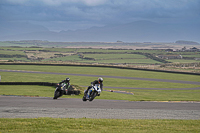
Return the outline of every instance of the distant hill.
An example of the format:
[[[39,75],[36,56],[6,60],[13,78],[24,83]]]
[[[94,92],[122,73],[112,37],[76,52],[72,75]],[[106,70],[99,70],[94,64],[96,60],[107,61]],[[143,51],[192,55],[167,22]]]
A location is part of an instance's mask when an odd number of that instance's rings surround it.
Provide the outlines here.
[[[193,41],[189,41],[179,40],[180,41],[176,41],[175,43],[180,44],[193,45],[199,45],[199,43]]]
[[[7,36],[8,38],[12,36],[20,35],[25,34],[36,32],[41,32],[50,31],[45,27],[40,25],[36,25],[26,22],[28,23],[22,22],[10,22],[0,21],[0,37],[2,38],[3,36]]]
[[[174,42],[177,40],[187,40],[191,41],[200,42],[200,35],[199,30],[200,24],[194,25],[185,25],[187,24],[177,25],[161,24],[149,21],[135,21],[137,22],[127,23],[129,24],[112,25],[101,27],[94,27],[87,29],[83,30],[69,31],[53,32],[42,26],[29,24],[30,23],[20,24],[21,23],[15,24],[4,24],[4,26],[0,25],[0,41],[24,40],[41,40],[56,41],[61,42],[61,41],[84,42],[98,42],[96,41],[105,42],[115,42],[118,40],[125,42]]]

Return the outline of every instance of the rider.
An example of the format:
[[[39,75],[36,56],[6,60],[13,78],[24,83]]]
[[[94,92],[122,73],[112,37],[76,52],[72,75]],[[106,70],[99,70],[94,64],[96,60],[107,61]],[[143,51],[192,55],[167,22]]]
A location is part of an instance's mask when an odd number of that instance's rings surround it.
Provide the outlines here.
[[[93,86],[95,86],[95,84],[100,84],[100,88],[102,92],[103,90],[103,78],[99,77],[98,80],[96,80],[92,82],[91,81],[91,86],[89,86],[85,92],[87,94],[89,89]]]
[[[66,95],[67,91],[66,93],[66,88],[67,90],[70,86],[70,81],[69,83],[70,79],[70,78],[67,77],[67,78],[59,83],[59,84],[63,84],[62,83],[66,84],[65,88],[63,89],[65,90],[64,94]]]

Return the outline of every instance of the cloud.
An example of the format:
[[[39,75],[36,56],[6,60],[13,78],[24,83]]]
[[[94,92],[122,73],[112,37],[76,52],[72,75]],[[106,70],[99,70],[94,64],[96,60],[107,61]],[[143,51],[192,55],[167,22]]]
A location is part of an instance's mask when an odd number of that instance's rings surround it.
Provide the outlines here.
[[[82,3],[88,6],[97,6],[103,4],[107,1],[109,0],[33,0],[35,1],[31,0],[1,0],[0,4],[1,3],[14,4],[19,4],[23,5],[24,4],[37,3],[44,4],[50,6],[59,6],[63,4],[76,3]]]
[[[87,5],[90,6],[96,6],[105,4],[108,0],[75,0],[75,2],[82,2]]]
[[[177,21],[189,20],[194,21],[200,21],[200,0],[169,0],[165,1],[161,0],[0,0],[0,18],[8,21],[34,21],[38,23],[46,21],[47,23],[56,22],[60,22],[68,24],[74,24],[72,23],[83,25],[103,25],[117,23],[127,23],[136,20],[140,20],[144,19],[149,20],[162,20],[167,21],[177,19]]]
[[[0,4],[1,3],[2,4],[23,4],[28,1],[30,0],[1,0]]]

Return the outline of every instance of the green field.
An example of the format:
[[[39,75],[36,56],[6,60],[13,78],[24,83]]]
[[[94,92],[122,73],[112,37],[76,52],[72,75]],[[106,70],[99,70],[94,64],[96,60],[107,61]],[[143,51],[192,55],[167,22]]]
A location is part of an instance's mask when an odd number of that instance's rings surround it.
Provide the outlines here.
[[[121,92],[122,91],[131,92],[135,95],[126,94],[111,92],[104,91],[102,92],[100,97],[96,97],[96,99],[100,99],[117,100],[139,101],[200,101],[199,94],[200,96],[200,90],[149,90],[145,89],[139,90],[141,89],[135,89],[131,90],[121,89]],[[1,85],[0,94],[1,95],[12,95],[27,96],[46,97],[51,97],[53,98],[55,88],[54,87],[42,86],[32,85],[34,86],[22,85]],[[83,95],[83,90],[87,88],[85,87],[83,87],[80,95],[65,95],[61,97],[64,98],[77,98],[81,100]],[[108,88],[104,88],[104,90],[111,90]],[[119,91],[120,89],[114,89],[115,92],[115,90]]]
[[[88,63],[105,63],[103,64],[107,63],[105,64],[111,64],[109,63],[114,64],[154,64],[159,63],[159,62],[149,59],[114,59],[110,60],[97,60],[99,61],[87,60],[79,61],[77,62]]]
[[[85,60],[78,57],[80,56],[76,55],[72,55],[70,56],[61,57],[53,58],[45,59],[42,61],[63,61],[74,62],[78,62],[83,60]]]
[[[5,50],[7,51],[3,50],[0,50],[0,54],[13,55],[22,55],[26,56],[26,54],[22,51],[13,51]]]
[[[173,83],[166,82],[148,81],[127,79],[111,78],[103,77],[103,75],[115,76],[128,77],[149,78],[162,79],[179,80],[188,81],[193,81],[200,82],[199,76],[197,75],[172,74],[168,73],[133,70],[96,67],[60,66],[45,66],[29,65],[31,66],[25,65],[0,65],[0,69],[11,70],[22,70],[33,71],[50,72],[67,73],[82,74],[101,75],[104,79],[104,86],[106,86],[105,90],[112,90],[108,87],[126,87],[137,88],[135,89],[115,89],[113,90],[132,92],[134,95],[121,94],[109,92],[104,91],[100,97],[97,98],[104,99],[112,99],[136,101],[200,101],[199,97],[200,91],[195,89],[191,90],[176,90],[176,88],[195,88],[200,87],[200,85],[187,84]],[[57,83],[61,81],[67,77],[70,77],[71,81],[71,84],[82,86],[90,86],[90,82],[98,78],[98,76],[94,77],[80,76],[65,75],[47,74],[22,73],[14,72],[1,72],[1,81],[4,82],[46,82]],[[1,95],[5,94],[6,95],[28,95],[39,96],[52,97],[55,89],[54,87],[34,86],[11,86],[1,85],[0,92]],[[160,88],[171,89],[169,90],[158,90],[155,88]],[[82,94],[79,96],[72,97],[73,98],[82,98]],[[66,98],[72,98],[69,96],[63,96]],[[149,90],[144,88],[152,88]],[[82,91],[86,88],[83,87]],[[13,89],[17,91],[12,91]]]
[[[20,133],[42,133],[46,132],[55,133],[59,132],[60,133],[72,133],[70,132],[77,133],[108,133],[106,132],[113,133],[147,133],[145,132],[152,133],[188,133],[188,132],[192,133],[196,133],[200,132],[200,120],[126,120],[104,119],[97,119],[79,118],[81,119],[67,118],[63,119],[59,118],[55,119],[56,118],[46,118],[24,119],[10,119],[0,118],[0,132],[3,133],[11,132]]]
[[[93,58],[97,60],[105,59],[109,59],[107,60],[112,59],[117,59],[121,58],[121,59],[125,58],[125,59],[129,58],[136,59],[143,59],[147,58],[143,55],[135,54],[84,54],[84,57]]]
[[[173,59],[175,60],[169,60],[170,62],[177,63],[200,63],[200,60],[189,60],[185,59],[183,60],[175,59],[177,60]]]
[[[22,70],[33,71],[50,72],[65,73],[82,74],[101,75],[115,76],[130,77],[146,78],[165,79],[175,80],[192,81],[200,82],[200,79],[198,75],[177,74],[173,73],[158,72],[150,71],[135,70],[125,69],[112,68],[100,67],[94,67],[80,66],[82,67],[76,66],[55,66],[37,65],[0,65],[0,69],[15,70]]]

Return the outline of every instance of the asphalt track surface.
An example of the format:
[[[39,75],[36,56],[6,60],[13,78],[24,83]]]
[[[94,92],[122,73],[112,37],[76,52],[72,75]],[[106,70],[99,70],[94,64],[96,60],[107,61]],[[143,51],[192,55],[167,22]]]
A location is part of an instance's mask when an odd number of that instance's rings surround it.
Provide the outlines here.
[[[40,97],[31,97],[9,96],[0,96],[0,118],[36,118],[41,117],[64,118],[95,118],[100,119],[98,118],[115,119],[196,119],[200,119],[200,103],[196,102],[183,102],[179,103],[175,102],[137,102],[133,101],[113,100],[105,100],[95,99],[91,102],[84,102],[80,99],[64,98],[60,98],[54,101],[52,98]]]
[[[36,118],[41,117],[64,118],[95,118],[118,119],[195,119],[200,120],[200,102],[158,102],[134,101],[112,100],[105,100],[95,99],[91,102],[84,102],[80,99],[66,98],[60,98],[54,101],[53,98],[39,97],[32,97],[10,96],[0,96],[0,118]],[[63,73],[38,72],[29,71],[7,70],[0,70],[6,72],[15,72],[51,74],[70,75],[83,76],[98,77],[100,76],[110,78],[121,78],[137,80],[157,81],[162,82],[184,83],[187,84],[195,84],[200,85],[199,81],[197,82],[170,80],[154,79],[127,77],[120,77],[100,75],[75,74]],[[200,89],[200,88],[181,88],[184,89]],[[156,89],[162,89],[161,87]],[[136,89],[134,88],[128,88],[131,89]]]

